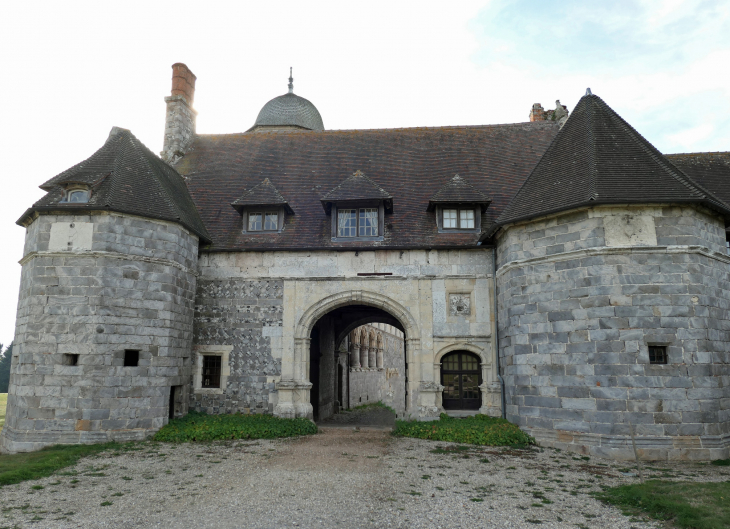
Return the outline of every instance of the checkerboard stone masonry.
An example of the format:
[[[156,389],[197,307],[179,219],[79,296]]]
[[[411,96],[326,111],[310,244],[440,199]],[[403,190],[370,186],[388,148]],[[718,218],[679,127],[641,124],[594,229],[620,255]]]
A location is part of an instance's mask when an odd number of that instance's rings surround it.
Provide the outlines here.
[[[176,224],[111,213],[85,215],[41,215],[28,227],[24,252],[7,416],[0,440],[2,448],[9,451],[28,451],[50,444],[142,439],[167,422],[170,386],[186,386],[189,379],[198,238]],[[123,367],[125,349],[140,350],[138,367]],[[78,354],[78,365],[66,365],[64,354]],[[91,237],[77,237],[77,232],[91,233]]]
[[[507,417],[535,435],[540,443],[623,459],[634,458],[628,438],[633,424],[641,454],[648,459],[727,457],[730,435],[730,261],[725,251],[724,221],[717,216],[701,208],[658,206],[586,209],[507,227],[498,244],[499,335],[507,392]],[[649,365],[648,345],[667,345],[668,365]],[[655,229],[653,245],[632,245],[632,241],[647,239],[639,230]],[[606,227],[623,223],[624,229],[608,234]]]

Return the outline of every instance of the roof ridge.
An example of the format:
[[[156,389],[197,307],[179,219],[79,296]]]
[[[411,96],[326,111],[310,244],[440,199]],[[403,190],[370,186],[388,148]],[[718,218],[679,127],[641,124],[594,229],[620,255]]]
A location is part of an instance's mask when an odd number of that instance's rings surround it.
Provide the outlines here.
[[[593,105],[586,105],[588,108],[587,117],[589,124],[587,133],[589,137],[588,140],[590,148],[589,155],[590,155],[589,166],[589,170],[588,201],[594,201],[599,198],[597,189],[598,171],[598,165],[597,161],[598,157],[598,147],[596,141],[594,127],[595,110]],[[571,115],[567,118],[570,119]]]

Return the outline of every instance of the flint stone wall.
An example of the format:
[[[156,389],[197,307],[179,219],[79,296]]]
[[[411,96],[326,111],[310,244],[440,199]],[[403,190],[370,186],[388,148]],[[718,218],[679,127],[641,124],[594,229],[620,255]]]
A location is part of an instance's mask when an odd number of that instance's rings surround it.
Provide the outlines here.
[[[104,213],[91,215],[41,215],[27,229],[21,280],[6,422],[0,438],[0,446],[7,451],[31,451],[55,443],[90,443],[143,438],[167,423],[170,386],[183,386],[188,379],[198,238],[177,224]],[[140,350],[139,367],[123,367],[125,349]],[[68,365],[67,355],[78,354],[78,366]]]
[[[234,346],[229,356],[230,372],[225,389],[220,394],[207,394],[193,389],[190,394],[190,407],[196,410],[211,413],[272,413],[274,408],[269,395],[275,390],[274,383],[281,373],[281,356],[274,357],[274,350],[279,351],[281,346],[283,307],[283,281],[247,280],[239,278],[221,279],[202,279],[198,281],[195,309],[194,334],[194,345],[221,345]]]
[[[691,207],[658,206],[626,208],[595,208],[508,227],[498,243],[499,338],[507,392],[507,416],[545,444],[620,459],[632,459],[629,425],[634,425],[640,454],[647,459],[707,459],[728,457],[730,434],[730,262],[724,248],[724,222],[712,213]],[[648,345],[667,345],[668,365],[649,364]]]

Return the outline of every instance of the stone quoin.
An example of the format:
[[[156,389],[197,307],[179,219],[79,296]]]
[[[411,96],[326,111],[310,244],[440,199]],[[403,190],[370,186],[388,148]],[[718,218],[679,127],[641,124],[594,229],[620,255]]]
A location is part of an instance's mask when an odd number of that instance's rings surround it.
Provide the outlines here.
[[[527,122],[505,125],[328,131],[314,103],[295,94],[291,72],[287,93],[268,101],[245,133],[208,135],[196,133],[195,76],[183,63],[174,64],[161,158],[151,152],[128,130],[114,127],[104,145],[92,156],[40,185],[47,193],[17,220],[26,230],[6,423],[0,435],[0,449],[6,452],[33,451],[48,445],[143,439],[192,409],[209,413],[261,413],[324,420],[346,408],[381,400],[405,419],[431,420],[442,414],[506,416],[545,445],[615,459],[633,459],[632,437],[643,459],[711,459],[730,457],[730,260],[727,235],[730,216],[730,153],[662,154],[589,89],[572,111],[558,101],[553,111],[534,103]]]

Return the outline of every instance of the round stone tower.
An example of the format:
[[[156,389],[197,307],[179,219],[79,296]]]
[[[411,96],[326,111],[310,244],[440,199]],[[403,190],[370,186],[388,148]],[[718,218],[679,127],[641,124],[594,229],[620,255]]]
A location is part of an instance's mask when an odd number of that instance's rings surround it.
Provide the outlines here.
[[[92,443],[113,440],[142,439],[165,424],[170,416],[185,414],[187,385],[190,376],[192,328],[198,245],[208,237],[181,176],[141,144],[128,130],[114,128],[104,146],[88,159],[41,185],[48,193],[17,221],[27,229],[24,251],[6,421],[0,440],[0,447],[7,452],[30,451],[55,443]]]
[[[728,206],[683,173],[596,96],[586,94],[521,189],[498,221],[497,258],[500,352],[504,368],[508,419],[527,429],[542,444],[616,459],[634,459],[633,441],[640,457],[651,460],[728,458],[730,443],[730,260],[725,247]]]

